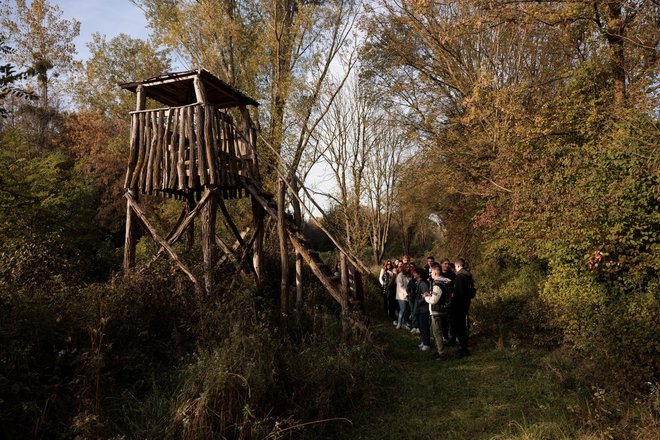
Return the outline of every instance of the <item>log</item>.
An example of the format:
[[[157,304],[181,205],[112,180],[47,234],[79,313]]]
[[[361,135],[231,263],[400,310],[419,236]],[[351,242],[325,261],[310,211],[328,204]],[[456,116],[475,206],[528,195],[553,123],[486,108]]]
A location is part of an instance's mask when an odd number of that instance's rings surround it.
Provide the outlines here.
[[[166,185],[168,189],[176,189],[177,176],[178,170],[178,163],[177,159],[179,126],[179,118],[180,110],[176,108],[173,109],[172,132],[170,144],[170,158],[169,162],[170,166],[169,175],[169,180]]]
[[[329,293],[339,304],[342,304],[342,297],[340,292],[327,275],[322,270],[317,263],[312,257],[308,250],[299,240],[294,234],[290,234],[289,239],[295,250],[301,254],[308,265],[317,278],[318,278]]]
[[[170,139],[171,133],[170,126],[174,111],[176,111],[173,109],[167,111],[167,115],[164,126],[164,135],[162,141],[163,141],[161,149],[163,153],[162,160],[162,178],[160,182],[160,187],[163,189],[167,189],[168,187],[171,164],[170,157],[170,143],[171,145]]]
[[[234,151],[234,138],[233,125],[227,120],[225,120],[225,128],[227,135],[227,186],[236,186],[236,154]]]
[[[174,244],[180,239],[184,232],[188,231],[188,227],[208,201],[212,195],[208,194],[205,194],[198,204],[191,210],[187,204],[179,219],[172,230],[170,232],[167,237],[167,242],[170,246]],[[164,250],[163,248],[159,248],[154,257],[149,264],[152,264]],[[175,193],[175,197],[180,200],[183,198],[179,195]]]
[[[125,241],[124,244],[124,253],[123,268],[126,275],[129,270],[135,266],[136,260],[136,226],[137,218],[131,207],[130,202],[127,202],[126,209]],[[129,188],[127,192],[133,197],[137,197],[137,192]]]
[[[232,232],[238,241],[240,242],[241,246],[244,246],[245,244],[243,240],[237,227],[233,221],[230,214],[227,209],[225,204],[223,198],[218,195],[220,194],[215,193],[215,197],[217,201],[226,222],[229,228]]]
[[[151,148],[151,140],[152,136],[151,131],[152,126],[151,121],[151,113],[145,113],[145,129],[144,133],[145,137],[144,140],[145,154],[144,163],[142,167],[140,175],[139,184],[142,193],[146,193],[146,184],[148,173],[148,161],[150,156]]]
[[[195,136],[193,126],[193,119],[194,111],[188,108],[185,120],[186,124],[186,136],[188,140],[188,153],[189,165],[188,188],[193,189],[197,187],[196,179],[197,175],[196,148]]]
[[[206,162],[208,166],[209,178],[209,183],[213,185],[217,184],[217,169],[215,161],[215,156],[213,146],[215,142],[215,139],[212,127],[213,125],[213,118],[212,107],[204,104],[204,136],[205,146]]]
[[[200,103],[205,104],[207,101],[204,85],[201,80],[198,74],[194,78],[193,82],[197,103]]]
[[[179,117],[179,132],[177,166],[177,172],[178,182],[177,189],[182,190],[186,187],[185,172],[185,154],[186,150],[185,145],[185,122],[187,113],[187,109],[185,108],[181,110]]]
[[[150,194],[152,194],[153,186],[154,164],[156,151],[158,146],[158,129],[157,116],[156,112],[151,112],[150,116],[151,122],[151,132],[150,130],[151,138],[149,144],[149,152],[145,176],[145,190]]]
[[[131,117],[130,149],[129,154],[126,174],[124,187],[129,189],[132,178],[133,173],[137,164],[137,157],[139,145],[138,140],[139,124],[138,120],[139,116],[132,114]]]
[[[161,181],[163,154],[163,149],[165,135],[163,127],[164,117],[164,111],[160,110],[154,113],[156,121],[155,142],[155,154],[153,166],[152,183],[154,189],[162,189]]]
[[[220,184],[223,188],[227,186],[227,165],[226,152],[227,138],[225,126],[225,114],[221,112],[218,112],[217,126],[218,132],[218,151],[220,180]]]
[[[223,250],[224,254],[218,261],[216,268],[218,268],[228,260],[232,259],[231,260],[236,263],[237,262],[236,258],[234,254],[241,246],[240,242],[237,239],[229,248],[220,238],[216,236],[216,243]],[[250,227],[245,228],[240,234],[244,241],[246,236],[254,229]],[[247,243],[246,241],[246,246],[242,252],[249,251],[250,244],[254,242],[254,233],[251,238]]]
[[[140,85],[137,86],[136,91],[136,111],[143,111],[146,107],[146,91],[144,86],[140,84]]]
[[[214,198],[210,197],[201,212],[201,224],[202,248],[204,267],[204,280],[207,295],[212,293],[215,284],[213,275],[215,256],[214,239],[217,238],[215,233],[216,219],[216,208]],[[205,195],[213,191],[207,188],[205,192]]]
[[[130,185],[131,189],[138,189],[139,185],[139,178],[144,161],[145,150],[144,141],[145,119],[144,114],[138,114],[138,136],[137,140],[138,144],[138,156],[137,163],[134,170]]]
[[[234,255],[232,251],[229,247],[221,238],[216,235],[215,240],[217,245],[227,258],[231,260],[235,263],[237,263],[236,257]],[[234,243],[238,243],[238,244],[240,248],[240,242],[239,244],[238,240]],[[241,233],[241,236],[243,236],[243,233]]]
[[[197,169],[200,181],[200,185],[205,186],[207,183],[207,170],[205,149],[204,128],[204,114],[201,103],[194,108],[195,145],[197,161]]]

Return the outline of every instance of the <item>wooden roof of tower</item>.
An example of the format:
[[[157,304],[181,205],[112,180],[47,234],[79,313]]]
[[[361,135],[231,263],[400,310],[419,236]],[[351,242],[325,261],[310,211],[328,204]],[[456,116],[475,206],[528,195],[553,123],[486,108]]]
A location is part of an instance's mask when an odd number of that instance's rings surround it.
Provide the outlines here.
[[[150,78],[142,81],[119,84],[122,88],[136,93],[138,85],[144,86],[146,96],[170,107],[177,107],[197,103],[194,86],[194,78],[198,75],[205,86],[207,102],[219,108],[225,108],[249,105],[258,106],[258,102],[236,88],[223,81],[205,69],[171,73]]]

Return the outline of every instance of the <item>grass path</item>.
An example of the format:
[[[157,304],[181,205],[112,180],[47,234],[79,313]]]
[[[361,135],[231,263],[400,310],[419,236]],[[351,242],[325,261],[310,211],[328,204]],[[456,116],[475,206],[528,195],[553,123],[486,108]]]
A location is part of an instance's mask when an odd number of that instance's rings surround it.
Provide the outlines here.
[[[375,324],[377,339],[386,346],[385,361],[380,369],[374,372],[375,388],[372,395],[365,399],[351,419],[353,424],[341,438],[362,439],[562,439],[575,438],[577,427],[570,411],[581,401],[578,393],[563,388],[548,370],[540,367],[544,353],[533,349],[515,348],[496,350],[491,344],[483,342],[472,347],[472,356],[461,360],[454,356],[455,347],[448,348],[449,360],[433,361],[433,351],[422,352],[417,347],[419,338],[404,330],[396,330],[390,321],[383,318]]]

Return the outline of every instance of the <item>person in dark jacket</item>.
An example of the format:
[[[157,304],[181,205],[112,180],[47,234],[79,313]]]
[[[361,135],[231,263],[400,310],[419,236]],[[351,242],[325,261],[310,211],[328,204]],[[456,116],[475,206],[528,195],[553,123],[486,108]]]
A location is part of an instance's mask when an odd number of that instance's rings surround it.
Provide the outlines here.
[[[456,274],[452,304],[452,313],[451,315],[452,327],[460,345],[458,353],[459,357],[468,356],[470,353],[468,349],[468,332],[467,325],[468,315],[471,299],[471,291],[473,287],[473,279],[471,274],[467,269],[465,260],[461,258],[455,260]]]
[[[423,279],[427,280],[431,285],[432,282],[431,273],[431,269],[434,264],[436,264],[434,256],[428,256],[427,259],[427,263],[424,267]]]
[[[416,317],[419,328],[421,339],[421,343],[419,347],[422,351],[426,351],[431,348],[430,341],[430,307],[425,298],[430,295],[430,288],[428,282],[422,278],[423,276],[423,270],[420,268],[416,268],[413,272],[415,278],[417,282],[417,286],[415,303],[413,313]]]
[[[411,328],[410,332],[413,334],[419,334],[420,332],[418,323],[416,317],[416,315],[412,312],[414,308],[416,297],[417,299],[417,281],[414,276],[414,272],[410,274],[410,279],[406,288],[408,295],[408,302],[410,309],[410,315]],[[412,269],[414,270],[414,266]]]
[[[456,346],[456,338],[453,330],[451,327],[451,307],[447,313],[441,317],[441,325],[443,341],[446,346]],[[456,276],[455,272],[451,268],[451,263],[448,258],[444,258],[440,263],[441,272],[440,277],[451,280],[447,283],[445,285],[449,293],[449,297],[453,297],[454,283]]]

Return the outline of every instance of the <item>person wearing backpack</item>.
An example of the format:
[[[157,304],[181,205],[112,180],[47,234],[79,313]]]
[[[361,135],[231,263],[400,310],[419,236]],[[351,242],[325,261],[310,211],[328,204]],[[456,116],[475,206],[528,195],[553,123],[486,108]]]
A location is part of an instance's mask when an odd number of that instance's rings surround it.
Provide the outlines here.
[[[455,261],[456,275],[454,289],[454,294],[452,300],[452,328],[457,338],[460,345],[460,349],[457,353],[459,357],[469,356],[468,343],[468,332],[467,325],[468,313],[471,301],[476,291],[471,273],[468,271],[466,263],[464,259],[460,258]]]
[[[439,264],[435,264],[431,266],[431,273],[432,281],[431,294],[424,299],[429,304],[431,316],[431,328],[436,344],[437,352],[435,356],[435,360],[442,360],[446,358],[444,351],[444,344],[442,332],[442,322],[448,315],[451,304],[450,287],[452,280],[442,276],[442,270]]]

